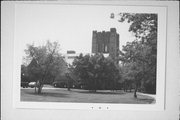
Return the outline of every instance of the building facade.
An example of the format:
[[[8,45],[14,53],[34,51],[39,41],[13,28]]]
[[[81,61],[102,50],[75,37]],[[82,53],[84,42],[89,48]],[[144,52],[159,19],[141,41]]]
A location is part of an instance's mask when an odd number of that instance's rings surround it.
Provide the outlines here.
[[[75,58],[79,56],[80,54],[87,55],[92,55],[89,53],[76,53],[76,51],[72,50],[68,50],[67,53],[63,54],[63,57],[66,62],[68,65],[72,65]]]
[[[76,57],[80,55],[78,54],[73,50],[68,50],[66,54],[63,55],[64,58],[68,65],[72,65],[73,62]]]
[[[118,57],[119,45],[119,35],[116,31],[116,28],[111,28],[110,31],[103,31],[101,32],[93,31],[92,40],[92,53],[98,53],[109,54],[109,56],[110,56],[114,59],[116,59]]]

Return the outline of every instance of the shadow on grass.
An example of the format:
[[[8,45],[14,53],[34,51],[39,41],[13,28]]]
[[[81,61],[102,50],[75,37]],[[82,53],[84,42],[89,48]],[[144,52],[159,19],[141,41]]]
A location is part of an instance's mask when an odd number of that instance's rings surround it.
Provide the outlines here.
[[[26,94],[37,96],[48,97],[66,97],[67,99],[68,95],[67,94],[61,93],[45,92],[40,93],[42,94],[38,94],[33,92],[29,92],[27,93],[26,91]]]
[[[106,92],[96,91],[98,92],[86,91],[77,91],[75,92],[86,94],[101,94],[114,95],[112,94],[116,95],[114,94],[118,95],[119,93],[119,95],[126,94],[124,92],[120,92],[114,91],[116,92],[111,91],[113,92],[109,91],[108,93],[108,91]]]
[[[147,98],[134,98],[138,100],[136,101],[141,101],[151,104],[151,103],[155,103],[155,99],[149,97]]]

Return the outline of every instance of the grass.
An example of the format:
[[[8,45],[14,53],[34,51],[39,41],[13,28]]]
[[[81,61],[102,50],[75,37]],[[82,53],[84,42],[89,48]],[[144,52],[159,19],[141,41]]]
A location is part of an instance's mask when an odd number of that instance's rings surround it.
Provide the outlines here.
[[[133,92],[128,92],[126,93],[122,91],[114,91],[106,90],[100,91],[100,90],[95,93],[91,93],[87,90],[86,90],[71,89],[71,91],[67,91],[67,89],[61,88],[57,89],[43,89],[42,94],[39,95],[34,93],[34,89],[21,89],[21,101],[26,101],[45,102],[66,102],[85,103],[117,103],[136,104],[149,104],[154,103],[154,99],[151,97],[142,95],[138,95],[136,100],[133,96]]]

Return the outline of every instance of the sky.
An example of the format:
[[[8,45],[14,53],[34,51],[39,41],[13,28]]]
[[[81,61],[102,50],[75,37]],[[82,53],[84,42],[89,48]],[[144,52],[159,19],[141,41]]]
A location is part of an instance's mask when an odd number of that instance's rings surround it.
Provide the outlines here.
[[[15,11],[15,39],[21,41],[21,50],[24,55],[24,50],[27,46],[25,45],[34,43],[35,46],[44,45],[47,40],[54,41],[58,41],[60,45],[60,53],[66,53],[67,50],[73,50],[77,53],[91,53],[92,43],[92,30],[103,31],[108,31],[112,28],[116,28],[117,32],[120,36],[120,50],[126,42],[131,41],[135,39],[132,33],[128,32],[129,24],[125,22],[123,23],[118,22],[118,15],[121,11],[121,8],[116,6],[103,6],[81,5],[69,5],[39,4],[24,4],[20,5],[17,5]],[[114,19],[109,18],[111,13],[116,14]]]

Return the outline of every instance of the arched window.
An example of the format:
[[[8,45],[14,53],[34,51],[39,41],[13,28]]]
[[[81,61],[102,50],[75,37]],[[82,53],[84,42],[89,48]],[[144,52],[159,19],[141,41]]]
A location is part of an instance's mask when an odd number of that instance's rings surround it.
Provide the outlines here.
[[[106,45],[102,44],[102,51],[104,54],[105,50],[105,46]]]
[[[105,47],[105,52],[109,52],[106,50],[108,49],[106,44]]]

